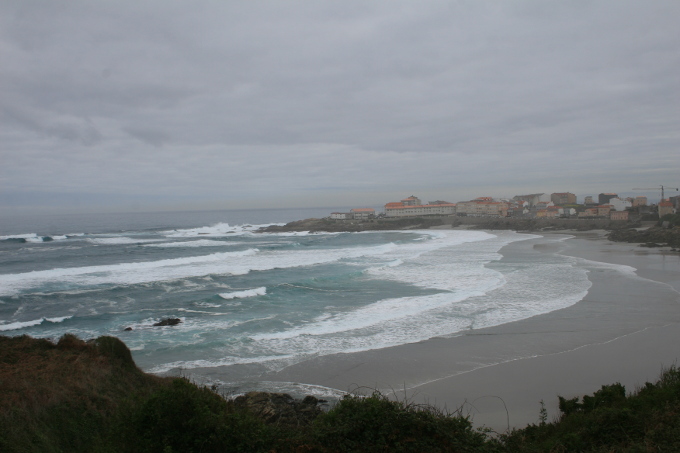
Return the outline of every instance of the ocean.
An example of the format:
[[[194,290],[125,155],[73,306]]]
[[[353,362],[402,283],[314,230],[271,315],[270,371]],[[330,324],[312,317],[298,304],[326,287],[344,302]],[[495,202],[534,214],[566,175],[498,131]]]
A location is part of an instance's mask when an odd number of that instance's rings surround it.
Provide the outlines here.
[[[557,245],[555,253],[502,255],[504,246],[537,237],[510,231],[418,230],[353,233],[257,233],[260,226],[329,215],[333,208],[310,209],[182,212],[23,217],[0,223],[0,333],[57,339],[66,332],[87,339],[107,334],[121,338],[130,348],[138,366],[149,373],[192,374],[192,370],[233,369],[233,381],[219,383],[234,393],[255,387],[286,391],[284,384],[258,383],[257,374],[278,369],[321,355],[384,348],[516,321],[573,305],[586,295],[591,283],[577,259],[557,253],[563,237],[547,238]],[[180,318],[182,322],[176,326],[154,327],[163,318]]]

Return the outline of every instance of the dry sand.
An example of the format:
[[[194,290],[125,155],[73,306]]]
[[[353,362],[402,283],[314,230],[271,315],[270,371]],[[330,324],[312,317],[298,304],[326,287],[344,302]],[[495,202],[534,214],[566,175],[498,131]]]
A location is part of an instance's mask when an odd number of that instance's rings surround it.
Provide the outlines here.
[[[550,234],[549,238],[573,236],[564,242],[556,243],[543,237],[510,244],[500,252],[507,257],[523,248],[533,253],[560,252],[583,260],[593,284],[585,298],[571,307],[520,321],[489,328],[468,331],[464,334],[450,338],[436,338],[418,343],[371,351],[322,357],[295,365],[276,373],[262,376],[263,380],[307,383],[345,390],[366,387],[396,390],[397,396],[431,403],[450,410],[460,408],[472,417],[474,423],[501,432],[509,427],[522,427],[539,420],[540,401],[544,400],[550,419],[558,414],[557,396],[572,397],[592,393],[605,384],[620,382],[630,391],[657,378],[662,368],[675,364],[680,352],[680,255],[656,249],[645,249],[633,244],[613,243],[606,240],[603,232],[574,233],[565,231],[563,236]],[[604,266],[600,263],[610,263],[623,266]]]

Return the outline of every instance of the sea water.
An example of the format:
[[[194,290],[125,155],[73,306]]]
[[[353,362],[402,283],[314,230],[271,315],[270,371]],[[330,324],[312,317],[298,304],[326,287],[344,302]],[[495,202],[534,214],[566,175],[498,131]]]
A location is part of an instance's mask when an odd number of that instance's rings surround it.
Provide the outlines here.
[[[577,265],[576,259],[556,253],[503,256],[503,246],[538,237],[509,231],[415,230],[350,233],[259,233],[260,226],[329,214],[331,209],[233,211],[32,217],[0,223],[0,334],[56,338],[68,332],[86,339],[108,334],[119,337],[131,348],[136,363],[147,372],[158,373],[216,367],[249,367],[256,372],[277,370],[315,356],[383,348],[515,321],[570,306],[583,298],[590,286],[586,269]],[[159,328],[152,325],[164,318],[180,318],[181,324]]]

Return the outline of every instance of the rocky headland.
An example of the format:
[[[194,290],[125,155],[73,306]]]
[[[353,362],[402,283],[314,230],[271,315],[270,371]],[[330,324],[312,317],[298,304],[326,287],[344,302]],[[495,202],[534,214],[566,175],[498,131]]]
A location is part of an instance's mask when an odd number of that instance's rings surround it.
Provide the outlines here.
[[[658,226],[646,229],[623,229],[611,231],[607,236],[609,240],[620,242],[639,243],[643,246],[650,247],[671,247],[675,249],[680,248],[680,227],[663,228]]]
[[[426,229],[436,226],[445,225],[444,219],[440,218],[431,218],[413,217],[411,218],[387,219],[351,220],[345,220],[339,221],[326,218],[310,218],[302,220],[290,222],[284,225],[273,225],[261,228],[258,232],[269,233],[296,232],[308,231],[312,233],[319,232],[353,232],[387,230],[410,229]]]
[[[680,248],[680,227],[671,225],[664,227],[656,225],[640,229],[641,224],[637,223],[604,220],[560,219],[535,219],[443,216],[441,217],[431,217],[384,218],[364,220],[334,220],[327,218],[311,218],[290,222],[284,225],[273,225],[261,228],[258,232],[269,233],[302,232],[350,232],[442,228],[460,228],[494,230],[513,230],[523,232],[541,232],[559,230],[584,231],[599,229],[609,230],[608,239],[617,242],[639,243],[644,246]]]

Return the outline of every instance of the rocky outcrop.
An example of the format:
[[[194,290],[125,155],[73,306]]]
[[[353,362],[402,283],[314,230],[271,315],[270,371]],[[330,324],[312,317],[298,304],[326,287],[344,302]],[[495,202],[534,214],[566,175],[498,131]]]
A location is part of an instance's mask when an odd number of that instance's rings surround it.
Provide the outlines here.
[[[370,231],[391,230],[414,229],[427,229],[433,226],[443,225],[444,221],[440,218],[426,218],[414,217],[412,218],[378,219],[360,220],[337,220],[312,218],[291,222],[284,225],[274,225],[262,228],[257,231],[267,233],[290,232],[300,232],[304,231],[315,232],[351,232]]]
[[[667,229],[665,228],[656,227],[643,230],[628,229],[612,231],[608,236],[609,240],[621,242],[640,243],[645,246],[654,247],[670,246],[671,247],[680,248],[680,228],[673,228]]]
[[[326,403],[324,400],[320,400],[312,396],[307,396],[302,400],[296,400],[287,394],[282,393],[257,392],[253,391],[234,399],[234,404],[238,407],[246,409],[260,418],[266,423],[293,426],[304,426],[310,424],[321,412],[320,404]]]

